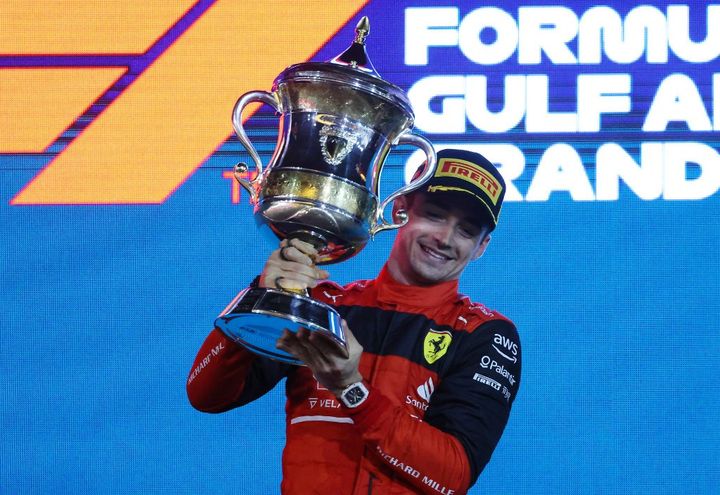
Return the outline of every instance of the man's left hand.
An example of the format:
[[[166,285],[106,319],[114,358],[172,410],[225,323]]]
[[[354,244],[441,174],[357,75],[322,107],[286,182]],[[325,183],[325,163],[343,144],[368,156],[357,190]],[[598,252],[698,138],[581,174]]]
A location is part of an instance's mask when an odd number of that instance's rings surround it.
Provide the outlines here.
[[[363,378],[359,371],[359,361],[363,348],[357,341],[344,320],[342,320],[342,326],[345,334],[348,354],[347,356],[329,337],[322,335],[320,331],[311,331],[305,328],[300,328],[295,334],[286,329],[276,343],[276,347],[290,354],[301,361],[310,368],[318,382],[337,396],[349,385],[362,380]]]

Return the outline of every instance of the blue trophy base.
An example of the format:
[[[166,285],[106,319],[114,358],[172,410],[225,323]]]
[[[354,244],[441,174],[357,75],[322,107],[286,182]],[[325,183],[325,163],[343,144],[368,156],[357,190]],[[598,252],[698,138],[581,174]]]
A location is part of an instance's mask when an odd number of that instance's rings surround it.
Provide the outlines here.
[[[295,333],[301,327],[314,332],[318,332],[339,346],[340,350],[347,355],[346,340],[339,315],[335,309],[328,305],[305,296],[280,290],[265,288],[250,288],[240,294],[216,320],[215,325],[230,339],[242,345],[252,352],[271,359],[295,365],[303,365],[303,363],[291,355],[275,347],[276,342],[285,329]]]

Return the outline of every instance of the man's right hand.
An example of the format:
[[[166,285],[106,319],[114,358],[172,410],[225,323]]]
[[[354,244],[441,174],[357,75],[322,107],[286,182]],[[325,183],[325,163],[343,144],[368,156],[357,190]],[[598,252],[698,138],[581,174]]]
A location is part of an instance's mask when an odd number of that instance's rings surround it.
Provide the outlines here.
[[[317,252],[312,245],[297,239],[283,239],[280,244],[280,248],[272,252],[264,267],[259,280],[259,286],[265,288],[278,288],[292,290],[302,290],[315,287],[319,281],[327,279],[329,275],[327,271],[318,268],[314,263]]]

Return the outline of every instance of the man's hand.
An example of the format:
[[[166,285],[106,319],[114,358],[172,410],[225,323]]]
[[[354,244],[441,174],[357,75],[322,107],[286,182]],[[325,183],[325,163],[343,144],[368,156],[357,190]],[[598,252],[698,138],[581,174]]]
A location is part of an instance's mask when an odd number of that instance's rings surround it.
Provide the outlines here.
[[[343,319],[342,325],[346,338],[348,354],[347,358],[337,344],[331,341],[331,337],[324,336],[321,332],[313,331],[303,328],[294,333],[286,329],[276,343],[276,347],[290,354],[304,363],[308,366],[319,383],[338,397],[344,388],[351,384],[362,380],[363,378],[359,371],[359,361],[363,348],[357,341]]]
[[[280,248],[272,253],[264,266],[258,285],[263,288],[276,288],[292,290],[303,290],[315,287],[319,280],[328,279],[329,273],[315,266],[314,262],[317,252],[312,245],[297,239],[285,239],[280,244]]]

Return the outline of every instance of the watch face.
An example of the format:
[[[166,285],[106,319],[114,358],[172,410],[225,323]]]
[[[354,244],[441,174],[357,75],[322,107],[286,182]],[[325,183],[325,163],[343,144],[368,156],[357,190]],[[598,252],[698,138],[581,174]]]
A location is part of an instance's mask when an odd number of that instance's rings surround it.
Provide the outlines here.
[[[365,395],[364,391],[358,386],[356,386],[348,391],[346,395],[347,402],[351,404],[355,405],[359,403]]]
[[[345,390],[341,396],[341,399],[347,407],[355,407],[362,403],[366,398],[369,392],[361,382],[350,386],[349,388]]]

